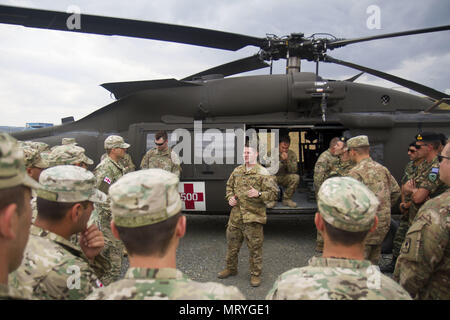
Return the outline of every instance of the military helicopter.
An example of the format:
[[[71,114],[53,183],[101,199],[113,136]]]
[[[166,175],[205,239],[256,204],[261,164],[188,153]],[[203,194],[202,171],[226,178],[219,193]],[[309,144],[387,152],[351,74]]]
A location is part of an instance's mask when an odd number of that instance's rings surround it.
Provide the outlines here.
[[[117,100],[77,121],[65,117],[62,125],[12,134],[18,139],[42,141],[52,145],[60,144],[63,137],[74,137],[87,151],[87,155],[98,162],[104,151],[103,144],[106,137],[111,134],[122,135],[132,146],[129,151],[137,167],[147,149],[154,147],[154,133],[159,130],[166,130],[171,134],[181,128],[192,134],[183,142],[190,142],[190,150],[183,150],[182,158],[188,159],[182,163],[180,190],[186,211],[198,213],[229,213],[229,208],[224,198],[225,183],[242,154],[238,147],[236,132],[252,129],[261,135],[266,133],[269,141],[272,132],[280,131],[293,137],[291,147],[298,154],[301,185],[294,199],[298,204],[297,208],[277,206],[268,211],[275,213],[313,213],[316,209],[312,187],[313,168],[318,157],[328,146],[330,140],[335,136],[368,135],[372,146],[370,155],[388,168],[398,180],[407,161],[405,150],[412,138],[420,131],[435,131],[450,135],[450,111],[442,107],[450,97],[446,94],[412,81],[360,65],[333,58],[327,52],[352,44],[390,38],[450,30],[450,25],[350,39],[340,39],[317,34],[307,37],[300,32],[284,37],[269,35],[262,38],[214,30],[169,24],[81,14],[82,29],[70,26],[71,13],[32,9],[0,5],[0,23],[72,32],[122,36],[165,41],[233,51],[249,46],[256,47],[259,51],[254,55],[218,66],[178,80],[173,79],[108,83],[102,84]],[[319,63],[332,63],[362,71],[358,75],[344,81],[325,79],[319,75]],[[423,97],[381,87],[354,82],[363,73],[368,73],[421,93]],[[286,74],[272,74],[252,76],[226,77],[248,71],[271,67],[272,61],[286,59]],[[222,161],[209,161],[203,157],[207,149],[215,146],[217,134],[222,134],[223,144],[219,157]],[[300,72],[301,59],[316,63],[316,72]],[[183,141],[178,137],[170,143],[174,146]]]

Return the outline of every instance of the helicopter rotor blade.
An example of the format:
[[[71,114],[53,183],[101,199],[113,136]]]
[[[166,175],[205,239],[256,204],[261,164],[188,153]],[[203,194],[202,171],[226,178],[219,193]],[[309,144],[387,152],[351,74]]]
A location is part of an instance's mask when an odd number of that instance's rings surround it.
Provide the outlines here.
[[[410,35],[427,33],[434,32],[450,30],[450,25],[441,26],[421,29],[412,30],[401,32],[391,33],[378,35],[374,36],[366,37],[351,39],[347,39],[332,41],[327,44],[328,49],[333,49],[344,46],[350,44],[381,39]]]
[[[180,80],[183,81],[191,81],[195,79],[205,75],[220,74],[224,76],[224,77],[245,72],[256,70],[271,66],[262,60],[258,54],[252,56],[234,61],[215,67],[187,77]]]
[[[386,73],[373,69],[341,60],[336,59],[328,55],[324,55],[324,62],[328,62],[337,64],[345,66],[365,72],[400,85],[437,100],[444,98],[449,98],[450,96],[444,93],[423,85],[412,81],[408,80]]]
[[[220,31],[177,25],[136,20],[116,18],[101,16],[82,14],[76,16],[72,13],[0,5],[0,23],[20,25],[27,27],[39,28],[64,31],[105,35],[114,35],[166,41],[226,50],[235,51],[249,45],[260,47],[264,44],[265,39],[244,35]],[[72,22],[78,18],[79,20],[79,27]]]

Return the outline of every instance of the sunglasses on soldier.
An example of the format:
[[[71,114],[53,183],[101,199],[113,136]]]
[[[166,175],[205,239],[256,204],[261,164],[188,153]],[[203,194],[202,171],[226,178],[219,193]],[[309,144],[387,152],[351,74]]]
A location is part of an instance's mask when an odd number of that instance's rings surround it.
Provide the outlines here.
[[[439,163],[441,163],[442,162],[444,158],[448,160],[450,160],[450,157],[448,157],[441,155],[437,155]]]
[[[411,149],[408,148],[408,152],[413,153],[417,152],[415,151],[417,150]]]
[[[161,143],[157,143],[155,140],[155,144],[158,146],[162,146],[165,142],[165,141]]]

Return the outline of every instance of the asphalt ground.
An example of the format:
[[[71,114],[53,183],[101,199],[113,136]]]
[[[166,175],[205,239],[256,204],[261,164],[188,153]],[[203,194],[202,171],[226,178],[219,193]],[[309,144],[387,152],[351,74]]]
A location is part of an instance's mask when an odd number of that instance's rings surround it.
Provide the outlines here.
[[[310,214],[306,215],[275,215],[268,215],[268,221],[264,228],[263,261],[262,282],[260,286],[255,288],[250,285],[249,258],[248,250],[245,240],[242,246],[239,256],[238,275],[223,279],[218,279],[216,274],[225,268],[226,244],[226,237],[225,233],[228,216],[215,216],[187,215],[187,229],[185,237],[181,241],[177,253],[177,268],[194,280],[204,282],[212,281],[235,286],[250,300],[263,300],[279,275],[292,268],[305,266],[310,258],[314,255],[316,233],[314,223],[314,216]]]

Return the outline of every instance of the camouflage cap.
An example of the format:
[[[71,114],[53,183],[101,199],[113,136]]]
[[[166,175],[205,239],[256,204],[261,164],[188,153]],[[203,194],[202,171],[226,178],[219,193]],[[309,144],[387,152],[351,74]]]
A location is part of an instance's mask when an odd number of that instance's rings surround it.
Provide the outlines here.
[[[318,196],[318,208],[321,215],[326,222],[339,229],[352,232],[367,231],[373,226],[375,215],[380,201],[376,197],[373,192],[368,189],[365,185],[353,178],[349,177],[334,177],[326,180],[319,189]]]
[[[48,162],[50,166],[65,165],[73,165],[77,164],[84,163],[88,165],[93,165],[93,160],[89,158],[85,155],[85,149],[81,147],[77,146],[73,144],[69,144],[67,145],[63,145],[52,148],[51,153],[43,154],[43,158]]]
[[[50,146],[46,143],[37,141],[22,141],[20,142],[21,146],[28,146],[33,148],[39,151],[40,152],[42,152],[50,150]]]
[[[27,174],[24,163],[24,155],[16,140],[8,134],[0,131],[0,189],[10,188],[21,185],[24,185],[28,187],[37,189],[41,187],[38,183]]]
[[[37,191],[37,196],[50,201],[59,202],[79,202],[83,201],[102,202],[106,202],[107,196],[102,192],[95,188],[96,180],[93,173],[83,168],[71,165],[63,165],[50,168],[43,171],[40,176],[39,181],[43,188]]]
[[[74,145],[78,144],[77,143],[75,139],[76,138],[62,138],[62,145],[76,144]]]
[[[48,168],[49,166],[48,162],[42,157],[41,158],[41,153],[40,151],[29,146],[26,146],[26,145],[21,148],[24,154],[25,166],[28,168],[34,167],[44,169]]]
[[[128,227],[137,227],[154,224],[165,220],[175,215],[181,211],[182,205],[178,189],[179,178],[174,174],[161,169],[147,169],[126,174],[110,187],[109,194],[111,201],[111,209],[114,222],[117,226]]]
[[[368,136],[364,135],[360,135],[349,139],[347,142],[347,147],[349,148],[353,148],[370,146]]]
[[[130,147],[130,144],[124,142],[124,139],[120,136],[115,135],[111,135],[107,137],[104,142],[104,148],[107,150],[115,148],[124,148],[126,149]]]

